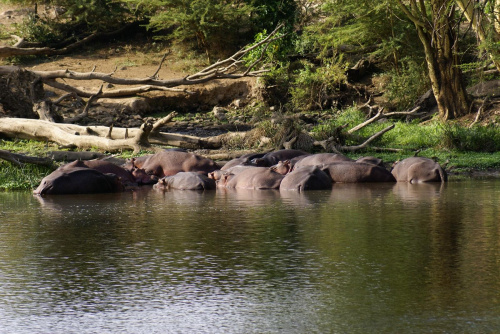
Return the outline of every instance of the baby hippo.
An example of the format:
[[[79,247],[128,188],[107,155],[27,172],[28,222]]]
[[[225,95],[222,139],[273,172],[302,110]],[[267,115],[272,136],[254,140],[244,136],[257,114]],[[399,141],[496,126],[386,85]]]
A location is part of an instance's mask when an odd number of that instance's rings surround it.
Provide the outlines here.
[[[180,172],[172,176],[168,176],[160,179],[153,187],[154,188],[160,190],[176,189],[183,190],[210,190],[215,189],[216,185],[215,180],[197,172]]]

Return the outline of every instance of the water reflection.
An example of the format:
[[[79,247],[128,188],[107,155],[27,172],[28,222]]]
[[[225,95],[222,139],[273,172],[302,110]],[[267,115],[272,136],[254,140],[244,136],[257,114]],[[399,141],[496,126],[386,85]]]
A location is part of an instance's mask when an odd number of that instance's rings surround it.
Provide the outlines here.
[[[437,198],[445,189],[448,183],[424,183],[414,184],[403,182],[399,182],[394,184],[393,189],[394,194],[404,201],[411,202],[418,202],[424,200],[431,200]]]
[[[1,333],[174,332],[286,333],[325,332],[365,333],[369,332],[400,333],[411,329],[417,332],[494,332],[500,324],[500,232],[499,225],[500,181],[458,182],[445,185],[372,184],[356,185],[335,185],[332,191],[290,192],[268,191],[176,191],[158,192],[146,188],[122,194],[35,197],[25,193],[0,193],[0,303]]]

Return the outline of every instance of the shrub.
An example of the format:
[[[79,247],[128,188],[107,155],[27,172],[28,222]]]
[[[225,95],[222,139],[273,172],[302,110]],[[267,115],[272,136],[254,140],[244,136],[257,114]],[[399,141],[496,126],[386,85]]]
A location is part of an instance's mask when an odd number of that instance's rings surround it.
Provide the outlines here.
[[[342,56],[328,59],[321,67],[316,67],[311,63],[306,61],[302,61],[303,67],[293,76],[290,91],[292,105],[295,109],[304,110],[309,110],[318,109],[322,110],[331,106],[334,94],[339,90],[341,85],[346,81],[346,64],[342,62]]]
[[[385,74],[389,79],[389,81],[385,88],[386,89],[385,96],[394,104],[397,109],[406,109],[412,106],[415,101],[429,89],[429,81],[424,63],[418,63],[413,59],[401,59],[401,65],[398,69],[394,68]]]

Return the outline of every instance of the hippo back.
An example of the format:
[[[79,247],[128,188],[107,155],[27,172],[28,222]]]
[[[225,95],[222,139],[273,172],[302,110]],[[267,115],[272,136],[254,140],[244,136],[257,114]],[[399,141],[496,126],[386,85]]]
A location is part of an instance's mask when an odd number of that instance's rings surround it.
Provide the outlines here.
[[[191,153],[179,151],[167,150],[163,150],[147,158],[142,165],[142,168],[149,174],[155,175],[159,177],[169,176],[177,174],[179,172],[186,172],[190,171],[203,173],[206,174],[215,170],[219,169],[219,167],[213,160]]]
[[[261,158],[266,154],[264,153],[249,153],[251,154],[246,154],[241,156],[241,157],[236,158],[229,161],[221,167],[221,170],[226,170],[232,167],[239,165],[250,165],[252,160]]]
[[[374,182],[396,182],[392,174],[384,168],[372,164],[353,162],[339,162],[326,165],[323,166],[323,170],[329,174],[333,182],[344,183]]]
[[[33,194],[76,194],[99,193],[119,192],[124,190],[124,186],[120,182],[118,177],[114,174],[104,174],[94,169],[88,168],[75,167],[71,169],[68,168],[60,170],[56,170],[44,178]]]
[[[225,187],[229,188],[250,189],[278,189],[282,180],[284,176],[271,170],[271,169],[264,167],[254,167],[247,169],[243,170],[242,172],[236,175],[232,175],[225,183]]]
[[[212,179],[202,174],[195,172],[178,172],[180,173],[160,179],[158,183],[154,185],[154,188],[164,190],[168,189],[191,190],[208,190],[215,189],[216,185],[215,180]]]
[[[280,186],[280,191],[285,190],[290,190],[301,191],[312,190],[331,189],[332,185],[332,182],[328,174],[321,170],[319,166],[306,166],[295,170],[287,174],[283,179]]]
[[[350,162],[355,161],[345,156],[340,154],[330,153],[318,153],[320,154],[315,154],[307,156],[302,159],[298,161],[294,164],[293,168],[300,168],[306,166],[324,165],[332,163],[347,161]]]
[[[305,155],[309,155],[310,154],[302,150],[288,149],[281,150],[270,152],[266,154],[261,158],[252,160],[256,165],[262,167],[269,167],[277,164],[279,161],[290,160],[297,157]]]
[[[410,157],[396,163],[391,172],[398,182],[408,182],[412,183],[429,182],[447,182],[447,174],[438,163],[431,159],[422,157]]]

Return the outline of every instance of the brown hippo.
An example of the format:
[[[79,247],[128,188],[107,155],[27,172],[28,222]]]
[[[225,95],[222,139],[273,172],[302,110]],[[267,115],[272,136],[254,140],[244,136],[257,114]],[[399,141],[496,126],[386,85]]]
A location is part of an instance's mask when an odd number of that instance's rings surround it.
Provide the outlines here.
[[[285,190],[293,190],[297,191],[314,190],[331,189],[332,186],[332,182],[329,175],[322,170],[319,166],[307,166],[300,168],[296,169],[286,175],[283,179],[280,186],[280,191]]]
[[[347,183],[370,182],[395,182],[395,179],[389,171],[382,167],[367,163],[351,162],[345,161],[343,162],[331,163],[322,167],[323,170],[329,174],[333,182],[338,183]]]
[[[246,169],[235,175],[233,174],[225,175],[224,179],[219,180],[222,181],[220,186],[224,186],[228,188],[251,189],[278,189],[282,180],[284,176],[271,170],[271,169],[264,167],[254,167]]]
[[[397,182],[402,182],[418,183],[423,182],[447,182],[447,174],[439,164],[432,159],[420,157],[411,157],[395,163],[391,172],[392,172]]]
[[[292,163],[290,160],[286,160],[284,161],[280,161],[275,165],[270,167],[270,169],[280,174],[285,175],[289,173],[292,169]]]
[[[251,161],[254,159],[262,158],[265,154],[266,153],[249,153],[251,154],[246,154],[241,156],[241,157],[233,159],[229,161],[221,167],[221,170],[226,170],[232,167],[239,165],[252,165]]]
[[[165,177],[160,179],[153,187],[153,188],[161,190],[173,189],[188,190],[210,190],[215,189],[216,185],[215,180],[211,179],[204,175],[197,172],[180,172],[174,175]]]
[[[160,178],[177,174],[179,172],[186,172],[191,171],[206,174],[220,168],[213,160],[191,153],[175,150],[164,150],[144,158],[141,157],[131,161],[132,165],[145,170],[147,174],[154,175]],[[130,162],[125,165],[130,166]]]
[[[144,169],[141,169],[134,166],[130,171],[122,167],[105,160],[89,160],[83,161],[77,160],[59,167],[59,169],[69,169],[77,167],[85,167],[94,169],[103,173],[111,173],[117,175],[123,183],[128,185],[133,184],[152,184],[157,182],[157,177],[147,174]]]
[[[58,169],[42,179],[41,183],[34,192],[34,194],[44,195],[45,194],[76,194],[120,192],[125,189],[118,176],[110,173],[105,174],[93,169],[86,167],[76,167],[72,168],[66,167],[67,168]]]
[[[280,161],[289,160],[293,158],[305,155],[309,155],[309,153],[300,150],[290,149],[284,149],[276,151],[267,153],[262,157],[254,159],[253,158],[252,163],[260,167],[269,167],[275,165]]]
[[[330,153],[321,153],[309,155],[298,161],[292,166],[292,169],[299,168],[306,166],[324,165],[337,162],[348,161],[350,162],[355,161],[345,156],[340,154]]]

